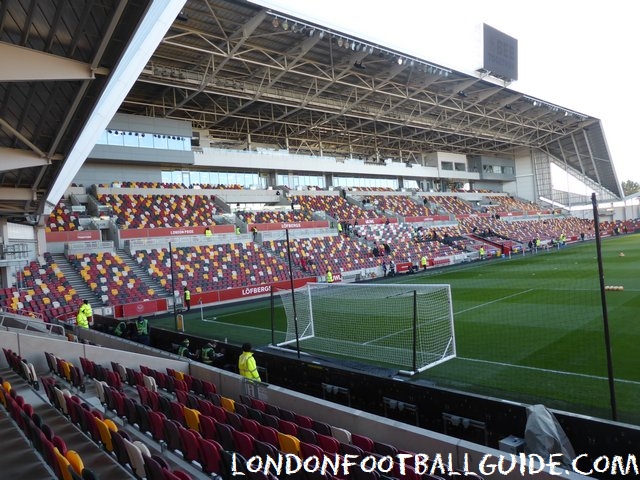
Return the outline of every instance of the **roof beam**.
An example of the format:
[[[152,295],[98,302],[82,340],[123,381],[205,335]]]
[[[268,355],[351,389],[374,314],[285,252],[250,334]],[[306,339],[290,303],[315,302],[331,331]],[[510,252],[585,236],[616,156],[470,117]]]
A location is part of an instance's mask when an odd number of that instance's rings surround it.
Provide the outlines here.
[[[26,201],[24,202],[33,200],[34,194],[31,188],[0,187],[0,201]]]
[[[26,168],[49,165],[51,161],[44,157],[40,156],[34,152],[26,150],[13,148],[0,147],[0,171],[7,171]]]
[[[49,81],[94,79],[96,71],[102,74],[109,73],[104,69],[93,70],[89,64],[51,54],[36,51],[32,49],[0,42],[0,58],[3,65],[11,65],[11,68],[4,68],[0,70],[0,82],[25,81]]]

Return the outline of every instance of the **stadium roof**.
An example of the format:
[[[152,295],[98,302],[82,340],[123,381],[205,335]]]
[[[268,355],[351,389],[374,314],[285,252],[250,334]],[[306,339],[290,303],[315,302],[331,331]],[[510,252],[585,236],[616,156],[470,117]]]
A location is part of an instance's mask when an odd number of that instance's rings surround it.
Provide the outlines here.
[[[46,211],[45,204],[66,188],[80,167],[62,169],[76,151],[84,127],[96,116],[94,108],[113,83],[118,83],[117,67],[137,45],[133,40],[145,21],[154,21],[154,9],[169,3],[179,13],[149,59],[138,67],[139,76],[117,111],[125,113],[191,121],[194,128],[206,130],[220,147],[241,148],[247,144],[270,145],[297,153],[412,160],[432,151],[508,158],[521,149],[542,149],[603,187],[616,199],[622,196],[599,119],[510,90],[508,83],[488,76],[489,72],[468,75],[308,21],[281,14],[245,0],[187,0],[186,4],[166,0],[106,1],[75,4],[18,0],[0,3],[0,58],[15,69],[2,68],[0,82],[0,215],[13,221],[30,220]],[[102,130],[111,118],[93,124]]]

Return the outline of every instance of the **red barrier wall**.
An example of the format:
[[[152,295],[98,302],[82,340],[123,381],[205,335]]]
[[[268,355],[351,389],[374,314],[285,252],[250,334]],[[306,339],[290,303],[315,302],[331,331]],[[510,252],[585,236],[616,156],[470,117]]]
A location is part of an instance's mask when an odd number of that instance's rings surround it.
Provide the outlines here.
[[[168,310],[168,303],[166,299],[156,299],[148,301],[140,302],[114,306],[114,316],[117,318],[131,317],[136,316],[145,315]]]
[[[319,228],[328,228],[329,224],[328,221],[308,221],[304,222],[292,222],[270,223],[266,223],[248,224],[248,231],[251,232],[254,227],[258,231],[268,231],[277,230],[296,229]]]
[[[381,224],[388,223],[398,223],[397,218],[378,217],[378,218],[364,218],[353,219],[355,218],[347,219],[341,219],[341,221],[345,221],[352,224],[356,221],[358,226],[359,225]]]
[[[449,220],[449,216],[441,215],[436,215],[434,216],[413,216],[405,217],[405,221],[409,223],[423,222],[434,221],[445,221]]]
[[[205,226],[195,226],[191,227],[167,227],[140,229],[123,229],[118,231],[119,235],[121,239],[160,237],[182,236],[189,235],[204,235]],[[213,234],[226,233],[234,233],[234,225],[211,225],[210,228]]]
[[[210,304],[219,302],[245,298],[249,298],[254,296],[270,294],[271,288],[286,290],[291,288],[291,282],[288,280],[273,283],[242,287],[233,288],[199,293],[192,293],[191,298],[191,304],[192,308],[200,304]],[[150,314],[167,311],[169,307],[166,299],[152,300],[114,306],[114,316],[118,318],[131,317]],[[308,277],[294,280],[294,288],[299,288],[310,282],[316,282],[316,277]]]
[[[47,232],[46,231],[45,236],[47,243],[55,243],[59,242],[64,243],[68,242],[91,241],[101,240],[100,230],[83,230],[81,231]]]

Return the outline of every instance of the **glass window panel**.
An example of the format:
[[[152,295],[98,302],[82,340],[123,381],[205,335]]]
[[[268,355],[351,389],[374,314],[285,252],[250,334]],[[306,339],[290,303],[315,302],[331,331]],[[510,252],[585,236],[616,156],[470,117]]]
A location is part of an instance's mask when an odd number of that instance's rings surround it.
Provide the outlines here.
[[[153,136],[154,135],[150,134],[141,133],[139,137],[139,146],[145,148],[153,148]]]
[[[129,132],[122,136],[123,138],[123,142],[124,146],[131,147],[138,147],[138,137],[133,134],[133,132]]]

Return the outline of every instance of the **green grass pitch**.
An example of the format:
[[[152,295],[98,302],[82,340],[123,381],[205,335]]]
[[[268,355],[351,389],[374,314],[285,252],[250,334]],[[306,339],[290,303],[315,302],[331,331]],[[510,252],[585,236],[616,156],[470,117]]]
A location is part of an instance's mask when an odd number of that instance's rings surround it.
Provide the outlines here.
[[[485,261],[390,279],[381,279],[376,282],[450,284],[452,290],[457,357],[413,377],[428,380],[440,386],[528,403],[541,403],[551,407],[610,419],[610,404],[600,284],[595,242],[589,241],[550,252]],[[603,239],[602,245],[604,285],[623,286],[624,291],[609,291],[605,294],[612,352],[618,420],[640,425],[640,412],[636,406],[640,395],[640,314],[640,234]],[[271,315],[268,299],[237,305],[220,306],[202,311],[193,308],[186,320],[186,331],[192,334],[240,343],[247,341],[260,345],[271,343]],[[284,332],[286,323],[284,311],[279,306],[275,312],[275,330]],[[153,319],[154,325],[172,328],[174,319],[170,317]]]

